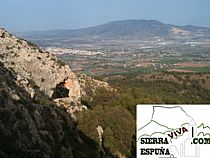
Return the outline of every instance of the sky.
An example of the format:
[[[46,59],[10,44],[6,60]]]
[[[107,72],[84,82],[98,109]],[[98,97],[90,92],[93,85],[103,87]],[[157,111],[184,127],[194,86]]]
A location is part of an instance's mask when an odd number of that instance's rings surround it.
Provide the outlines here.
[[[73,29],[82,28],[99,25],[105,23],[118,20],[137,19],[159,20],[164,23],[171,24],[184,25],[191,24],[189,25],[205,26],[210,27],[210,0],[0,0],[0,26],[10,31],[25,31],[40,30],[63,29]]]

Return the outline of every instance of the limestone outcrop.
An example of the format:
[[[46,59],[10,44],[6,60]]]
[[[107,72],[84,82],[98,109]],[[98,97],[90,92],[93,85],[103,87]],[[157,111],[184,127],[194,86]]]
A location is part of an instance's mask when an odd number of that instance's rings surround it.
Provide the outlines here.
[[[9,34],[6,30],[0,28],[0,57],[1,61],[5,66],[5,67],[9,69],[13,69],[19,76],[17,82],[24,87],[30,94],[32,98],[35,95],[32,89],[34,84],[39,87],[40,90],[50,97],[59,98],[60,96],[59,94],[55,94],[56,88],[58,88],[58,85],[62,84],[63,88],[68,91],[65,97],[74,98],[75,101],[81,97],[80,90],[80,86],[76,76],[71,70],[68,65],[66,65],[58,60],[55,56],[51,54],[31,43],[22,39],[19,39],[13,35]]]
[[[81,90],[78,79],[68,66],[59,61],[56,57],[43,50],[30,42],[20,39],[10,34],[5,30],[0,28],[0,158],[76,158],[74,157],[85,158],[96,157],[101,154],[98,150],[98,144],[89,138],[77,128],[77,122],[76,124],[73,112],[80,111],[85,107],[80,104]]]
[[[48,106],[42,105],[35,102],[34,101],[26,90],[21,86],[19,86],[16,80],[17,74],[14,72],[5,68],[3,64],[0,61],[0,157],[3,158],[76,158],[74,157],[82,158],[86,158],[95,157],[99,154],[97,145],[93,141],[78,130],[74,121],[70,116],[66,109],[52,104]],[[19,82],[23,82],[23,84],[29,84],[25,81],[19,77]]]
[[[95,79],[94,79],[91,77],[84,74],[82,74],[77,78],[79,78],[79,82],[81,89],[81,95],[84,96],[88,95],[90,96],[94,96],[95,94],[96,89],[99,88],[103,88],[107,90],[108,91],[116,91],[116,89],[112,88],[109,84],[109,83]]]

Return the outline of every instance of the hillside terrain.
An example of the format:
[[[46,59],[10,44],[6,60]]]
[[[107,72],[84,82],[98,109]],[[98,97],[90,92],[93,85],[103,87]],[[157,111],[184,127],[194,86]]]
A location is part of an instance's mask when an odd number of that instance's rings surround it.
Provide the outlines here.
[[[197,57],[200,49],[196,50],[192,47],[195,52],[191,56],[190,60],[196,60],[198,63],[178,63],[174,65],[177,61],[175,60],[171,61],[167,56],[174,57],[173,53],[164,53],[164,59],[160,53],[161,61],[155,61],[158,57],[149,55],[144,59],[147,63],[142,62],[142,55],[133,59],[131,64],[123,62],[133,56],[133,52],[118,52],[107,54],[117,58],[108,58],[111,62],[107,63],[106,58],[99,52],[84,51],[85,55],[79,51],[69,50],[75,56],[68,56],[69,54],[56,55],[60,58],[60,60],[54,55],[26,40],[20,39],[3,29],[0,29],[0,137],[0,157],[5,158],[22,158],[26,157],[47,158],[67,157],[74,158],[87,158],[91,157],[96,158],[134,158],[136,150],[135,135],[136,104],[209,104],[210,100],[210,90],[209,73],[193,72],[153,71],[146,69],[150,60],[157,62],[162,66],[167,66],[172,69],[172,66],[179,68],[190,66],[194,68],[204,68],[208,70],[208,61],[206,58],[207,54]],[[98,68],[96,63],[100,64],[110,73],[96,73],[95,79],[80,72],[75,74],[67,64],[77,62],[79,58],[83,60],[82,56],[88,61],[94,61],[93,58],[99,59],[91,63],[93,67],[92,72]],[[107,69],[114,66],[124,69],[124,73],[116,73]],[[175,34],[181,31],[184,35],[188,36],[189,32],[178,29],[172,28]],[[146,66],[144,71],[133,66]],[[153,70],[157,70],[158,66],[153,63]],[[88,67],[87,62],[82,61],[83,64]],[[164,64],[162,60],[166,60],[168,65]],[[205,63],[199,63],[205,60]],[[186,53],[186,58],[189,58]]]
[[[108,105],[111,104],[123,106],[130,111],[135,118],[136,108],[136,104],[210,104],[210,84],[209,77],[210,79],[210,74],[206,74],[200,73],[199,74],[193,73],[164,72],[156,72],[154,73],[144,73],[132,75],[115,75],[103,78],[104,81],[108,82],[111,86],[117,90],[111,94],[107,94],[103,102],[104,105]],[[95,97],[92,102],[88,102],[89,106],[99,104],[101,96],[104,93],[99,91]]]
[[[62,63],[55,57],[48,53],[43,51],[37,46],[27,41],[18,39],[4,30],[0,28],[0,35],[1,39],[0,44],[1,54],[1,62],[8,68],[12,68],[15,72],[19,74],[19,79],[20,81],[26,78],[28,80],[33,80],[38,87],[40,87],[40,90],[50,97],[52,96],[57,85],[61,83],[65,83],[67,90],[69,87],[69,92],[67,96],[71,97],[75,97],[80,98],[80,88],[77,80],[74,74],[67,65]],[[31,94],[32,98],[36,94]]]
[[[34,44],[22,39],[19,39],[5,30],[0,28],[0,86],[0,114],[0,157],[4,158],[33,157],[39,158],[76,157],[127,157],[131,155],[132,139],[134,132],[134,123],[133,116],[122,106],[116,107],[109,104],[106,108],[100,105],[95,106],[101,110],[94,119],[86,117],[86,113],[94,113],[95,109],[84,106],[86,101],[82,98],[91,98],[96,95],[98,89],[103,88],[105,92],[114,91],[106,82],[99,81],[85,75],[77,76],[72,72],[69,66],[59,60],[54,56]],[[128,124],[133,124],[130,128],[129,132],[122,134],[123,128],[128,126]],[[87,129],[83,127],[87,126],[93,130],[89,136]],[[113,113],[118,113],[119,116],[110,120],[110,116],[114,116]],[[115,128],[115,120],[120,128]],[[108,115],[103,115],[105,109]],[[122,119],[121,116],[125,116],[126,120]],[[120,144],[117,142],[121,140]]]
[[[44,105],[32,99],[29,93],[22,87],[17,84],[17,75],[15,72],[4,67],[4,65],[0,62],[0,157],[3,158],[57,158],[92,157],[98,157],[98,145],[92,140],[86,136],[82,132],[78,130],[73,120],[67,112],[65,108],[59,107],[52,103],[51,101],[49,105]],[[46,96],[42,92],[37,90],[36,92],[42,93],[42,98],[50,99]]]

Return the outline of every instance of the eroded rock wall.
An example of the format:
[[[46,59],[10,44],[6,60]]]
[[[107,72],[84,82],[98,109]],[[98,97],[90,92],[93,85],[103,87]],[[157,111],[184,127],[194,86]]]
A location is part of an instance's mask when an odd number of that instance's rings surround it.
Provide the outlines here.
[[[80,86],[76,77],[69,67],[69,66],[62,63],[53,55],[47,52],[33,44],[27,41],[18,38],[10,34],[3,29],[0,28],[0,57],[1,61],[8,69],[11,68],[18,74],[30,83],[31,79],[44,93],[51,98],[57,85],[61,83],[61,82],[65,82],[65,86],[69,91],[68,96],[75,99],[75,100],[80,98]],[[28,84],[25,89],[33,86]]]

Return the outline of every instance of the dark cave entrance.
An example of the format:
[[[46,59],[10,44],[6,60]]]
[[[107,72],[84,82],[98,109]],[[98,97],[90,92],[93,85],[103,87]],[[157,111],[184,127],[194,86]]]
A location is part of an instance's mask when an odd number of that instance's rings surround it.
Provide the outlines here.
[[[65,82],[66,81],[62,82],[56,85],[56,87],[52,96],[52,99],[61,98],[69,97],[68,96],[69,91],[65,86]]]

